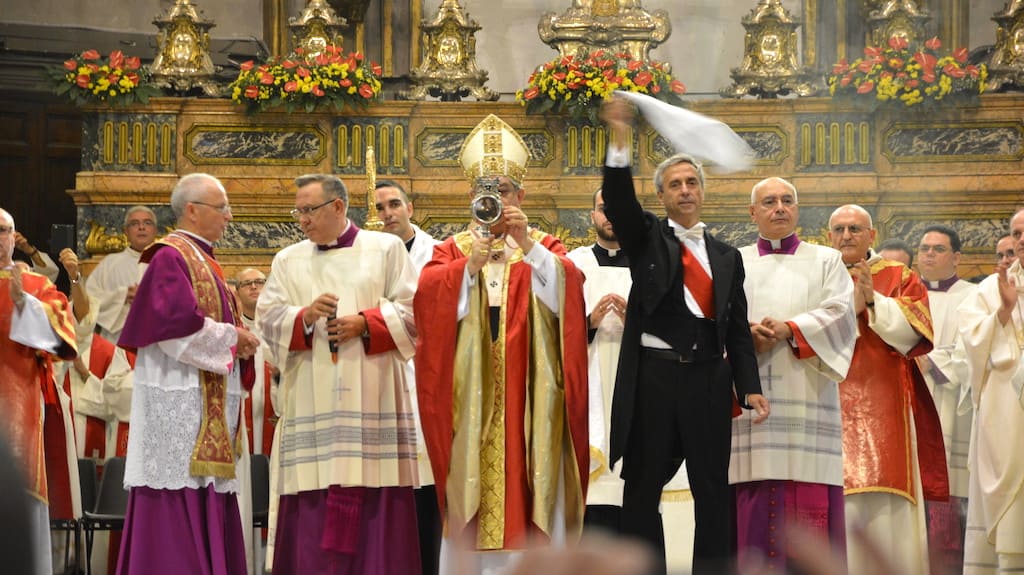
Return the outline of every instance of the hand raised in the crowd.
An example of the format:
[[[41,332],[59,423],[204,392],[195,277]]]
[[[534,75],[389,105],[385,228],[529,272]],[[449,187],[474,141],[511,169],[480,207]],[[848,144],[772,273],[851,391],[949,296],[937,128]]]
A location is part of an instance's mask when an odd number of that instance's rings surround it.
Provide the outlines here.
[[[755,352],[762,353],[771,350],[778,342],[772,330],[760,323],[750,323],[751,334],[754,342]]]
[[[510,205],[505,205],[503,213],[503,218],[505,225],[506,234],[511,237],[522,250],[524,254],[531,250],[534,242],[529,236],[528,219],[526,215],[518,207]]]
[[[236,330],[238,335],[238,340],[236,346],[236,354],[239,359],[247,359],[253,356],[256,352],[260,344],[258,337],[246,328],[240,326],[236,326]]]
[[[306,326],[312,326],[319,318],[325,318],[334,317],[337,310],[338,296],[334,294],[325,292],[318,296],[303,312],[303,321]]]
[[[1019,300],[1019,295],[1016,284],[1015,279],[1008,276],[1007,270],[1010,266],[1009,261],[1004,259],[996,267],[997,279],[1001,303],[997,316],[1001,324],[1005,325],[1010,319],[1012,311],[1017,307]]]
[[[12,301],[20,311],[23,307],[24,303],[24,296],[22,274],[22,268],[16,263],[10,266],[9,270],[11,274],[11,280],[9,284],[9,292],[11,301]]]
[[[493,243],[499,240],[488,236],[484,237],[479,237],[475,238],[472,244],[471,252],[468,256],[467,271],[471,277],[476,275],[487,263]]]
[[[29,241],[24,235],[17,231],[15,231],[15,247],[20,251],[31,256],[37,251],[34,247],[32,247]]]
[[[873,281],[870,267],[865,260],[862,259],[851,267],[849,271],[854,282],[855,286],[855,313],[859,314],[866,308],[874,304],[874,294]]]
[[[632,105],[622,97],[613,96],[605,99],[602,105],[600,116],[607,126],[614,144],[623,147],[628,146],[629,135],[635,116]]]
[[[349,340],[361,337],[363,333],[367,330],[367,322],[364,316],[360,314],[355,314],[327,320],[327,326],[328,340],[337,342],[339,346]]]
[[[59,260],[66,271],[69,278],[74,279],[78,278],[80,272],[77,254],[70,248],[64,248],[59,255]]]
[[[626,301],[621,295],[610,293],[602,297],[594,307],[590,316],[590,328],[597,328],[599,325],[609,313],[613,313],[618,316],[620,320],[624,321]]]

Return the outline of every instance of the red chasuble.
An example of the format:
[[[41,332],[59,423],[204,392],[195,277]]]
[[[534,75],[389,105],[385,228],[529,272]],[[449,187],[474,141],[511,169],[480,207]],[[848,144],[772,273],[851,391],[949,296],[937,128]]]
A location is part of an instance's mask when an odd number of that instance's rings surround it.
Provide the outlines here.
[[[558,238],[534,231],[531,236],[556,255],[564,272],[564,306],[552,329],[537,324],[547,311],[537,312],[540,302],[531,295],[532,270],[516,250],[506,268],[502,330],[497,341],[504,343],[503,353],[494,350],[490,336],[486,291],[479,276],[475,287],[481,325],[473,328],[457,320],[457,302],[472,238],[465,231],[435,247],[433,259],[422,271],[413,309],[419,335],[416,356],[417,387],[421,419],[440,504],[450,533],[454,536],[468,526],[476,528],[478,549],[514,549],[526,546],[528,535],[550,536],[554,500],[544,494],[557,489],[559,461],[565,464],[567,532],[579,533],[589,471],[587,374],[587,343],[581,272],[565,257],[565,250]],[[456,420],[463,426],[480,425],[483,439],[492,439],[495,432],[503,439],[496,449],[487,449],[487,441],[459,446],[458,438],[464,430],[455,429]],[[495,477],[495,467],[503,482],[494,486],[504,504],[503,509],[493,509],[485,516],[488,477]],[[550,365],[538,339],[545,339],[558,348]],[[478,376],[495,367],[494,377]],[[489,542],[482,542],[483,532],[488,531]],[[474,420],[473,409],[483,414]]]
[[[57,517],[71,517],[70,490],[70,479],[67,461],[64,424],[53,376],[52,357],[48,352],[32,349],[11,340],[9,336],[15,307],[10,297],[10,270],[0,270],[0,338],[0,433],[6,436],[25,474],[26,485],[31,494],[49,505],[48,475],[52,480],[52,493],[68,495],[55,503],[59,508]],[[56,354],[63,359],[73,359],[76,355],[75,335],[67,298],[45,276],[25,271],[22,275],[23,291],[42,302],[51,326],[62,342]],[[47,453],[44,449],[44,431],[42,420],[44,406],[47,413],[46,445],[54,447]]]
[[[905,357],[882,340],[868,325],[868,313],[866,309],[858,315],[859,333],[851,366],[846,379],[839,385],[843,424],[844,477],[846,494],[885,492],[898,494],[917,504],[919,495],[914,492],[911,444],[911,418],[915,426],[918,460],[925,499],[946,501],[949,495],[948,480],[940,421],[931,396],[913,358],[932,351],[932,325],[928,305],[926,287],[917,276],[900,263],[882,259],[871,265],[875,291],[889,298],[895,298],[908,322],[921,336],[920,341]]]

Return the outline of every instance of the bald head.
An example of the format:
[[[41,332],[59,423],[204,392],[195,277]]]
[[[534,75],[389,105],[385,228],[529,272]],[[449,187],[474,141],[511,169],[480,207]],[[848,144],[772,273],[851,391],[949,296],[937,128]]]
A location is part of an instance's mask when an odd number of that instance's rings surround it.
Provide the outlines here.
[[[0,207],[0,269],[8,268],[12,263],[15,244],[15,225],[13,217],[10,213]]]
[[[853,204],[838,207],[829,218],[829,230],[828,234],[832,247],[842,252],[844,263],[848,265],[855,264],[861,260],[867,258],[868,251],[874,242],[876,235],[870,214],[863,207]]]
[[[255,314],[255,307],[259,296],[265,284],[266,278],[265,274],[260,270],[253,268],[246,268],[236,274],[235,278],[236,282],[236,291],[243,314],[249,318],[253,318]]]

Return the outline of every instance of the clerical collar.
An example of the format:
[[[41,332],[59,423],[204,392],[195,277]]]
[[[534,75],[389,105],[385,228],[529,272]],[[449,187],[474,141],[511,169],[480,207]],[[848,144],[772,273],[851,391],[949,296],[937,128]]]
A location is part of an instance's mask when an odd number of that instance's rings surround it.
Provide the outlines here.
[[[760,256],[771,254],[780,254],[791,255],[795,253],[800,242],[799,237],[794,233],[782,239],[774,239],[770,240],[759,236],[757,243],[758,252]]]
[[[925,280],[925,282],[929,291],[947,292],[959,279],[958,275],[955,272],[951,277],[941,280],[933,281],[929,280]]]
[[[323,245],[318,244],[316,248],[320,251],[325,251],[334,249],[351,247],[359,230],[359,228],[353,224],[351,220],[348,220],[346,229],[337,239],[336,241],[329,244]]]
[[[416,234],[414,234],[408,241],[404,242],[406,247],[407,251],[411,251],[411,249],[416,239]]]
[[[209,255],[213,256],[213,244],[208,240],[192,232],[181,229],[176,229],[175,233],[183,234],[196,241],[197,245],[205,252]]]
[[[628,267],[629,263],[625,252],[621,249],[609,249],[595,243],[593,246],[593,252],[599,266]]]

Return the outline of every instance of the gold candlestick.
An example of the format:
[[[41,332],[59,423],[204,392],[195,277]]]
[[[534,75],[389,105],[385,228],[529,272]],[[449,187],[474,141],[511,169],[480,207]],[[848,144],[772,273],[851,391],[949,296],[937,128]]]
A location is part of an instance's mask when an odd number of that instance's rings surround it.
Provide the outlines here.
[[[375,197],[376,179],[376,164],[374,151],[373,147],[368,145],[366,149],[365,161],[367,178],[366,192],[367,214],[364,224],[364,229],[376,231],[382,231],[384,226],[376,207]]]

